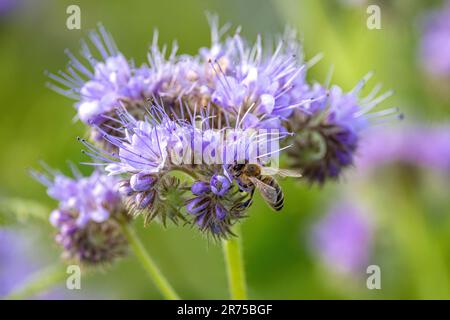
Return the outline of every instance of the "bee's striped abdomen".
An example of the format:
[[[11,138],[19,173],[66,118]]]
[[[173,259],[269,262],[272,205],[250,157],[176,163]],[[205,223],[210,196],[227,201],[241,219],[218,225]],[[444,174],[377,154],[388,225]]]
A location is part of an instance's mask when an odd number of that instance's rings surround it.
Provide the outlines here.
[[[276,211],[280,211],[283,208],[284,204],[284,195],[282,189],[274,178],[270,176],[263,176],[261,179],[262,182],[272,187],[276,190],[277,194],[277,198],[275,202],[276,203],[270,204],[272,208]]]

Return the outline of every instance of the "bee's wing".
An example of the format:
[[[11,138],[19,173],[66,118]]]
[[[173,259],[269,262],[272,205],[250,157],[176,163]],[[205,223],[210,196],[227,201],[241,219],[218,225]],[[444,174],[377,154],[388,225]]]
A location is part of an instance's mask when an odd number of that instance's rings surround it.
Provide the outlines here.
[[[279,169],[277,173],[279,175],[283,177],[291,177],[298,178],[302,177],[302,176],[301,172],[297,170],[283,169]]]
[[[265,200],[271,204],[272,204],[276,203],[278,197],[277,192],[275,188],[264,183],[258,179],[254,177],[249,177],[249,178],[259,191],[264,199]]]
[[[303,176],[302,175],[299,171],[295,170],[283,169],[268,167],[262,167],[262,172],[261,170],[262,175],[278,175],[282,177],[294,177],[298,178]]]

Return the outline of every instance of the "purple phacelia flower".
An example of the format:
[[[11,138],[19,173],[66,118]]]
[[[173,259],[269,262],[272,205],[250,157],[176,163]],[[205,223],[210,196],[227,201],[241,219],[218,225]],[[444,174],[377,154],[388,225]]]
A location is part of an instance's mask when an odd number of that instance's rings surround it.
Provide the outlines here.
[[[304,83],[306,67],[300,58],[299,45],[295,38],[295,33],[288,31],[283,39],[279,41],[274,51],[263,52],[260,36],[254,45],[249,45],[240,35],[238,30],[235,35],[226,38],[221,44],[218,35],[222,33],[217,29],[217,21],[213,19],[211,24],[213,31],[213,43],[209,50],[203,48],[200,55],[209,60],[204,62],[209,64],[212,81],[208,82],[211,93],[211,100],[213,104],[231,114],[235,121],[242,122],[242,128],[275,128],[285,131],[281,120],[287,119],[294,109],[301,106],[304,102],[302,97],[291,93]]]
[[[90,32],[90,38],[96,49],[101,55],[101,59],[97,60],[88,47],[87,43],[83,42],[82,51],[82,57],[88,62],[85,64],[68,50],[66,52],[70,59],[66,72],[61,71],[57,74],[49,74],[49,77],[59,85],[50,84],[51,88],[60,93],[76,100],[75,106],[78,112],[78,117],[84,122],[90,124],[97,124],[106,120],[101,116],[106,114],[119,106],[119,99],[127,96],[127,85],[132,74],[131,65],[118,50],[114,41],[104,28],[100,24],[98,32]]]
[[[337,86],[308,85],[305,73],[312,62],[306,64],[294,31],[288,30],[272,49],[259,35],[254,44],[245,41],[238,30],[233,34],[225,36],[228,26],[219,29],[217,17],[211,17],[211,48],[202,48],[197,55],[178,55],[176,42],[171,49],[159,46],[156,32],[148,56],[148,64],[137,67],[118,51],[112,39],[102,27],[89,36],[102,57],[98,61],[84,44],[83,55],[89,63],[87,67],[70,53],[71,63],[66,71],[50,77],[62,85],[53,89],[76,99],[79,118],[90,125],[90,142],[80,139],[87,149],[85,153],[95,159],[95,166],[104,166],[110,176],[121,176],[118,190],[133,214],[143,213],[146,223],[159,216],[164,224],[167,216],[175,222],[186,217],[185,210],[200,228],[218,237],[225,237],[231,233],[231,226],[242,217],[251,203],[256,182],[242,183],[237,173],[230,176],[227,168],[240,164],[257,163],[262,166],[272,164],[281,151],[289,147],[293,167],[300,168],[309,181],[322,183],[328,179],[340,176],[342,169],[351,165],[360,142],[361,131],[380,118],[395,113],[396,109],[368,112],[391,93],[376,97],[377,89],[364,99],[359,98],[359,92],[367,78],[362,81],[351,92],[344,92]],[[193,178],[195,183],[189,186],[173,175],[172,171],[181,171]],[[51,192],[57,199],[66,197],[71,189],[71,181],[61,181],[67,184],[62,195],[59,187]],[[92,217],[98,220],[107,215],[100,207]],[[194,196],[190,199],[186,195],[190,190]]]
[[[341,273],[350,274],[364,274],[371,255],[373,238],[373,227],[364,212],[357,206],[347,203],[338,203],[313,227],[312,240],[314,252],[318,255],[327,268]]]
[[[245,211],[249,208],[252,203],[252,195],[248,193],[238,191],[237,185],[232,185],[230,180],[222,174],[213,173],[209,183],[205,181],[197,181],[192,184],[191,191],[194,196],[186,201],[186,209],[188,213],[194,217],[194,221],[202,231],[206,232],[215,238],[225,238],[232,235],[231,227],[242,218],[245,217]]]
[[[94,171],[92,175],[88,177],[83,177],[79,175],[74,179],[68,177],[58,172],[51,171],[54,177],[36,172],[33,173],[36,178],[48,188],[47,193],[53,198],[59,201],[59,208],[77,212],[76,222],[78,226],[83,227],[90,221],[100,223],[109,219],[112,210],[120,207],[121,199],[116,186],[118,182],[116,178],[104,175],[98,171]]]
[[[123,91],[129,81],[131,72],[127,60],[120,54],[116,56],[106,58],[106,61],[97,63],[94,68],[94,77],[83,85],[80,90],[82,100],[77,104],[78,116],[84,123],[97,124],[104,121],[103,115],[108,113],[119,105],[119,99],[125,96]]]
[[[48,187],[48,194],[60,202],[58,206],[50,215],[50,222],[57,230],[56,241],[63,247],[63,258],[85,264],[94,264],[111,262],[117,257],[124,255],[127,249],[127,241],[121,230],[120,224],[127,222],[126,212],[119,192],[116,178],[104,175],[95,170],[90,177],[82,177],[78,172],[74,170],[75,179],[72,179],[60,173],[48,170],[52,175],[33,172],[34,176],[42,183]]]
[[[117,136],[116,110],[124,108],[134,115],[138,119],[143,119],[146,113],[146,106],[147,100],[157,97],[168,101],[168,105],[172,106],[176,100],[191,89],[192,83],[188,84],[181,78],[184,73],[183,67],[188,68],[190,64],[184,63],[176,64],[176,45],[167,59],[165,55],[165,49],[159,50],[157,43],[157,33],[155,33],[154,40],[149,53],[149,65],[144,65],[135,68],[133,61],[128,61],[117,48],[112,38],[105,30],[103,26],[99,26],[99,32],[90,32],[90,39],[101,56],[98,60],[91,52],[87,44],[83,42],[82,57],[89,62],[85,64],[71,53],[67,51],[70,61],[67,71],[61,71],[57,74],[48,74],[55,83],[48,84],[51,88],[60,93],[76,100],[75,106],[80,120],[92,127],[90,136],[94,141],[103,142],[103,131]]]
[[[128,244],[120,226],[120,222],[113,218],[101,222],[101,223],[90,221],[83,226],[79,226],[76,212],[63,209],[57,209],[52,212],[51,217],[52,224],[58,231],[55,240],[63,249],[62,258],[69,261],[72,261],[88,265],[93,265],[109,263],[120,257],[126,255],[128,248]]]
[[[287,150],[293,166],[302,170],[305,177],[311,182],[323,183],[329,178],[334,179],[340,176],[342,169],[354,164],[354,156],[358,148],[362,131],[371,125],[399,116],[397,107],[374,112],[370,111],[393,93],[390,91],[375,98],[381,86],[376,87],[367,97],[360,99],[359,92],[370,76],[369,73],[351,92],[344,92],[337,86],[333,86],[329,90],[317,84],[312,86],[309,93],[310,101],[304,104],[301,110],[296,111],[289,121],[289,125],[295,134],[293,141],[293,147]]]
[[[198,182],[193,183],[191,187],[191,190],[194,195],[200,196],[200,195],[208,193],[211,189],[210,184],[206,183],[208,182],[200,181],[196,181]]]
[[[421,46],[421,62],[426,71],[435,76],[444,77],[450,77],[450,1],[447,1],[442,9],[430,12],[426,17],[424,25]]]
[[[124,109],[117,116],[122,138],[104,132],[104,139],[118,151],[110,152],[102,149],[82,139],[81,142],[89,149],[85,153],[106,165],[106,171],[111,175],[122,175],[124,179],[120,182],[119,189],[122,195],[127,198],[126,202],[130,211],[135,215],[143,214],[147,223],[157,217],[165,223],[167,217],[177,224],[179,218],[184,219],[182,211],[187,211],[194,219],[201,230],[208,231],[216,237],[225,237],[231,234],[231,226],[244,215],[244,211],[250,206],[253,193],[243,190],[225,170],[229,164],[256,161],[262,165],[281,150],[278,143],[284,136],[272,131],[223,127],[215,130],[213,120],[215,116],[208,114],[209,110],[204,108],[189,110],[187,105],[185,111],[190,116],[179,118],[175,115],[169,116],[162,104],[151,104],[147,109],[147,115],[144,120],[137,120]],[[195,197],[187,199],[185,194],[188,189],[176,178],[168,179],[173,171],[184,171],[197,181],[190,188]]]
[[[227,177],[220,175],[214,174],[216,175],[213,175],[210,181],[210,185],[211,191],[215,194],[219,196],[223,196],[227,193],[231,186],[231,182],[230,181]]]
[[[111,140],[111,143],[118,148],[118,152],[117,157],[118,161],[106,167],[106,171],[113,175],[128,172],[133,172],[145,174],[156,174],[162,171],[165,165],[168,154],[167,149],[170,137],[168,132],[161,126],[153,127],[143,121],[137,121],[134,128],[127,129],[127,134],[125,140]]]
[[[133,190],[138,192],[141,191],[149,190],[150,189],[154,186],[155,182],[155,177],[151,175],[141,172],[134,174],[130,179],[130,185]]]

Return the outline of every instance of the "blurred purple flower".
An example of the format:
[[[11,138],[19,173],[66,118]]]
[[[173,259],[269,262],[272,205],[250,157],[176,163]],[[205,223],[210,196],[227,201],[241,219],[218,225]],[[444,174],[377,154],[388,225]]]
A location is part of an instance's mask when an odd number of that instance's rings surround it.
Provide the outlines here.
[[[14,9],[19,5],[20,0],[0,0],[0,17],[7,14]]]
[[[98,171],[94,171],[92,175],[88,177],[83,177],[76,173],[76,179],[70,178],[58,172],[49,171],[53,176],[48,176],[44,174],[33,172],[34,177],[40,182],[49,188],[47,191],[49,196],[59,201],[59,208],[63,210],[76,211],[77,215],[76,223],[80,227],[85,226],[89,221],[104,222],[110,217],[110,213],[121,206],[121,200],[117,186],[118,181],[115,177],[111,177],[104,175]],[[58,211],[54,211],[50,218],[52,224],[57,218],[56,216]]]
[[[6,229],[0,229],[0,299],[11,293],[14,290],[19,287],[43,267],[46,261],[41,252],[36,248],[35,244],[36,238],[18,229]],[[77,293],[64,290],[60,287],[55,287],[44,291],[35,296],[29,298],[46,299],[56,299],[77,298]]]
[[[57,209],[53,210],[50,216],[50,222],[57,229],[56,242],[64,248],[63,257],[68,260],[86,264],[97,264],[109,262],[126,254],[127,250],[127,242],[121,230],[120,223],[127,222],[126,214],[120,193],[118,181],[116,177],[107,176],[96,170],[88,177],[82,176],[73,166],[74,180],[60,173],[47,168],[49,174],[32,172],[33,176],[48,188],[48,194],[60,202]]]
[[[450,174],[450,126],[444,125],[433,127],[427,127],[423,125],[410,125],[408,126],[403,126],[373,130],[367,135],[364,145],[361,148],[356,164],[362,172],[387,165],[391,163],[404,163],[443,171]]]
[[[435,76],[450,76],[450,1],[447,1],[442,9],[429,12],[425,19],[423,30],[423,34],[421,46],[421,55],[422,63],[426,71]]]
[[[32,235],[27,230],[2,228],[0,232],[0,299],[6,296],[16,289],[25,284],[28,280],[47,267],[45,266],[48,262],[44,254],[36,247],[36,238]],[[84,292],[81,296],[80,290],[68,290],[64,285],[64,280],[60,285],[56,285],[28,298],[33,299],[58,300],[65,299],[98,299],[98,295]],[[109,295],[105,292],[102,297]]]
[[[313,248],[323,262],[329,268],[344,273],[362,273],[367,265],[371,254],[372,240],[372,227],[366,216],[361,211],[358,207],[352,204],[343,202],[335,205],[313,228],[312,241],[313,239]]]
[[[1,229],[0,234],[0,298],[6,295],[16,286],[30,273],[37,269],[36,261],[32,261],[28,255],[24,254],[24,248],[26,244],[26,239],[12,230],[6,229]]]

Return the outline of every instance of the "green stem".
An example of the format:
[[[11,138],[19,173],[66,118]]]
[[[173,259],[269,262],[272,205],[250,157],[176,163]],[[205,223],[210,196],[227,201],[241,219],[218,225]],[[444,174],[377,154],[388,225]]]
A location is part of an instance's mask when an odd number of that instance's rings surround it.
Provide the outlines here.
[[[233,231],[237,236],[223,241],[223,248],[225,261],[227,270],[228,282],[231,298],[234,300],[246,300],[247,298],[246,280],[245,278],[244,263],[242,253],[242,244],[240,228],[237,224]]]
[[[125,235],[137,258],[141,263],[143,267],[156,286],[164,297],[168,300],[179,300],[179,297],[155,263],[146,250],[144,246],[138,237],[135,232],[129,224],[122,224],[122,228]]]
[[[52,266],[38,272],[30,277],[30,278],[26,283],[15,290],[5,297],[5,299],[10,300],[21,300],[26,299],[34,295],[44,291],[50,288],[63,282],[67,275],[63,266],[60,265],[56,266]]]

